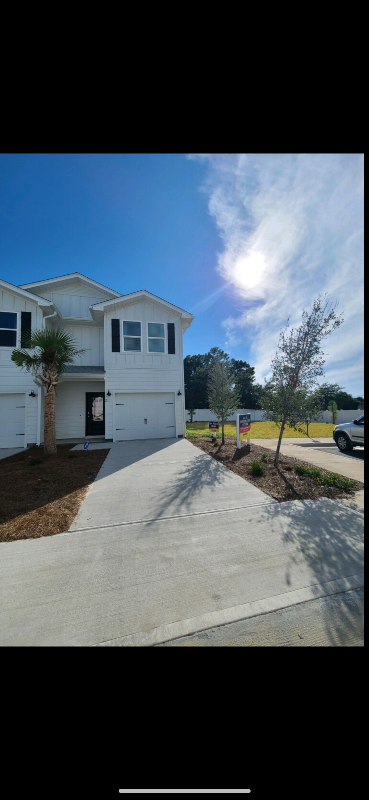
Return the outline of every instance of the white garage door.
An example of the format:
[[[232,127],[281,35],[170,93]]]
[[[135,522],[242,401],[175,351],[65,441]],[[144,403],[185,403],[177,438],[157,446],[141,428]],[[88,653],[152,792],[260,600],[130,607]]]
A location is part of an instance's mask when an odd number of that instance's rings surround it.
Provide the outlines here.
[[[24,447],[25,439],[25,394],[0,394],[0,448],[15,448]]]
[[[124,440],[166,438],[175,436],[175,416],[174,393],[156,393],[134,394],[116,393],[115,398],[115,437],[117,441]]]

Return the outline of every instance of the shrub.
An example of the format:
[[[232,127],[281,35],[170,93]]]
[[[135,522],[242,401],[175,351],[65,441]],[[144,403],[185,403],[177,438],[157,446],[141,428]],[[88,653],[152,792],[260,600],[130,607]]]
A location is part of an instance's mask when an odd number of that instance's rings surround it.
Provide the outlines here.
[[[255,476],[259,476],[263,475],[265,468],[263,464],[256,460],[253,460],[250,465],[252,473]]]
[[[294,468],[296,473],[303,476],[310,477],[318,482],[322,485],[330,486],[346,490],[354,488],[356,484],[356,482],[335,473],[323,473],[319,468],[296,465]]]
[[[263,453],[261,457],[261,459],[263,462],[267,462],[268,459],[268,455],[265,453]]]

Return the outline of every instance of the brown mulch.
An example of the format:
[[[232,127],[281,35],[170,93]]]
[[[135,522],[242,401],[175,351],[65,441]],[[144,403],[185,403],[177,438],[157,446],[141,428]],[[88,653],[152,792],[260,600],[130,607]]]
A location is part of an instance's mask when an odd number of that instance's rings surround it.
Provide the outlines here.
[[[364,488],[364,484],[357,481],[352,489],[344,490],[340,488],[322,485],[313,478],[299,475],[294,470],[294,466],[299,465],[312,467],[312,464],[301,460],[280,454],[277,468],[273,466],[275,452],[269,449],[251,443],[251,447],[244,441],[238,451],[235,438],[227,437],[223,446],[219,438],[219,444],[215,445],[210,437],[195,437],[188,440],[208,454],[279,502],[301,499],[316,499],[322,497],[327,497],[332,499],[353,497],[356,491]],[[250,464],[255,460],[265,464],[265,470],[263,475],[257,476],[252,475]],[[267,462],[261,461],[264,453],[267,457]],[[320,468],[322,473],[329,474],[328,470]]]
[[[109,452],[109,448],[99,450],[71,451],[72,444],[58,446],[56,456],[44,456],[42,448],[30,448],[1,461],[0,494],[0,541],[8,541],[47,536],[68,531],[90,486]]]

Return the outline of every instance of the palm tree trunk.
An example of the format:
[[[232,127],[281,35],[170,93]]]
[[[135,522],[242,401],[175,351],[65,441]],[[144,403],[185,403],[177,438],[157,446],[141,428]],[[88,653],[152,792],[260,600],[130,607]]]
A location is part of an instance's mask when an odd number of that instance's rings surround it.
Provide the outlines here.
[[[45,397],[44,431],[44,455],[51,455],[57,453],[56,440],[55,411],[55,387],[51,385]]]

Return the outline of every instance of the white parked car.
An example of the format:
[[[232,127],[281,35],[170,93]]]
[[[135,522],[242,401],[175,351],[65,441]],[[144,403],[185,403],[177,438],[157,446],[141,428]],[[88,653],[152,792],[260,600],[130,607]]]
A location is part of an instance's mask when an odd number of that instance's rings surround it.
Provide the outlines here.
[[[336,425],[333,431],[333,437],[339,449],[343,452],[349,451],[356,446],[364,446],[364,414],[351,422]]]

